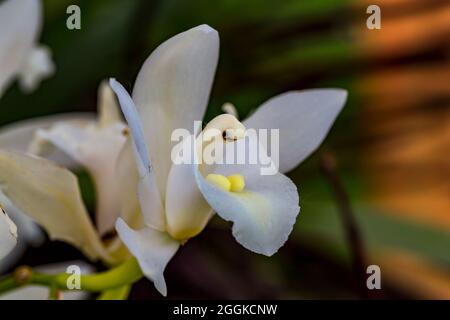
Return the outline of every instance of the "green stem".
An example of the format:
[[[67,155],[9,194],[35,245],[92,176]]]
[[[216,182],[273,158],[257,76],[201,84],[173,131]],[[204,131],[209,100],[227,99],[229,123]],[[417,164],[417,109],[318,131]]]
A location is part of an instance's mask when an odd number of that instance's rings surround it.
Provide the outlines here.
[[[116,288],[108,290],[102,292],[97,299],[98,300],[126,300],[128,297],[131,290],[131,286],[132,285],[128,284],[121,287]]]
[[[59,295],[60,291],[58,288],[53,285],[49,288],[49,300],[57,300],[59,299]]]
[[[135,282],[144,277],[136,259],[133,258],[116,267],[107,271],[95,274],[85,275],[80,275],[80,291],[99,292],[124,286]],[[74,275],[64,273],[52,275],[31,272],[29,278],[24,284],[23,281],[19,281],[12,275],[9,276],[0,281],[0,294],[8,291],[12,289],[31,284],[46,286],[50,288],[55,288],[61,290],[69,290],[68,283],[73,279]]]
[[[12,276],[8,276],[0,281],[0,294],[7,292],[20,286],[21,285],[18,285],[16,281]]]

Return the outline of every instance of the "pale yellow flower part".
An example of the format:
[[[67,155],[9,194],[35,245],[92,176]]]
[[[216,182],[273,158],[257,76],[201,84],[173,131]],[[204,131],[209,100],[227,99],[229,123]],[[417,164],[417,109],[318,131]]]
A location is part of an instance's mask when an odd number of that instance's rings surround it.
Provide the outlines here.
[[[51,239],[65,241],[73,245],[82,251],[92,260],[100,259],[111,262],[112,260],[102,243],[89,218],[82,201],[76,176],[66,169],[57,166],[48,160],[8,151],[0,151],[0,183],[2,187],[2,191],[21,211],[26,213],[34,219],[47,230]]]
[[[31,153],[44,157],[51,146],[63,151],[81,166],[87,169],[92,177],[96,188],[97,198],[96,222],[99,233],[103,235],[114,229],[115,220],[120,216],[120,183],[118,183],[116,172],[118,159],[125,142],[128,137],[127,128],[120,115],[116,100],[110,88],[106,83],[101,83],[99,90],[99,115],[97,120],[89,122],[84,122],[75,123],[70,121],[54,123],[50,128],[37,130],[29,149]]]
[[[21,121],[5,126],[0,129],[0,150],[5,150],[23,153],[27,152],[29,145],[35,134],[36,130],[48,128],[58,122],[65,121],[69,121],[73,123],[86,123],[92,121],[93,117],[90,113],[74,113],[73,114],[55,115],[25,120]],[[0,260],[0,272],[10,269],[17,261],[26,249],[28,244],[35,246],[40,245],[44,239],[42,231],[36,223],[28,216],[22,212],[0,191],[0,204],[17,226],[18,230],[18,237],[17,245],[11,253]],[[48,158],[68,168],[75,168],[76,164],[66,155],[58,150],[54,150],[47,154]]]

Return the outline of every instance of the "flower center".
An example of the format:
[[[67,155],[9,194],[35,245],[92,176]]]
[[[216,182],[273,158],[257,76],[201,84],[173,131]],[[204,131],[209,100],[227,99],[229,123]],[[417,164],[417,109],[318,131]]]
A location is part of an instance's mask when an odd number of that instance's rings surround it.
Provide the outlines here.
[[[236,192],[240,192],[244,190],[245,186],[245,180],[243,176],[239,174],[234,174],[227,177],[223,175],[219,174],[208,174],[206,177],[206,181],[207,181],[220,189],[224,191]]]

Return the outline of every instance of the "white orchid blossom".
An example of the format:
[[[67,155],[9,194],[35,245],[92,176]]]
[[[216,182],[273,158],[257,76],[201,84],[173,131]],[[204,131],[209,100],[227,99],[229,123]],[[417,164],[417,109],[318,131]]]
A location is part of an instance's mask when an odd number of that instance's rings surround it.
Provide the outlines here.
[[[164,296],[167,292],[163,271],[181,245],[201,232],[215,212],[224,219],[233,222],[233,234],[237,241],[249,250],[269,256],[274,254],[285,242],[291,232],[299,211],[299,197],[295,184],[282,173],[295,167],[319,146],[345,103],[346,91],[331,89],[291,92],[275,97],[264,104],[248,119],[242,123],[230,114],[218,116],[209,123],[202,132],[195,132],[185,141],[192,141],[189,147],[182,144],[181,151],[192,149],[194,158],[202,160],[203,154],[196,152],[206,143],[200,137],[210,129],[215,129],[228,146],[236,146],[241,150],[241,144],[246,140],[245,129],[280,129],[279,167],[281,172],[266,177],[260,174],[260,164],[242,165],[179,164],[172,162],[171,133],[177,128],[191,129],[195,121],[203,118],[206,109],[218,59],[219,41],[217,32],[208,26],[202,25],[175,36],[164,43],[153,52],[144,64],[136,80],[132,98],[117,81],[111,80],[110,85],[117,95],[132,136],[127,138],[128,130],[120,119],[108,87],[103,85],[101,91],[100,114],[98,121],[82,123],[64,121],[37,132],[30,150],[42,156],[53,155],[55,147],[86,168],[94,179],[98,195],[97,231],[90,221],[80,195],[75,176],[69,171],[48,160],[11,151],[0,151],[0,187],[5,196],[18,208],[32,217],[47,230],[51,238],[67,241],[82,251],[90,258],[113,263],[123,260],[127,253],[118,241],[107,244],[99,236],[109,230],[116,219],[116,230],[129,251],[136,257],[143,272]],[[257,141],[266,151],[268,146],[262,141]]]
[[[46,127],[37,128],[29,124],[35,130],[26,130],[22,127],[6,132],[11,136],[19,136],[33,132],[34,137],[29,139],[29,152],[39,156],[44,156],[52,160],[31,156],[14,150],[0,151],[0,188],[3,193],[17,208],[31,217],[46,230],[52,239],[66,241],[79,249],[92,260],[101,260],[112,265],[128,258],[128,252],[117,237],[103,241],[102,236],[114,229],[114,223],[119,216],[125,219],[131,224],[139,226],[138,204],[134,200],[130,203],[130,196],[118,188],[125,186],[128,179],[134,180],[131,175],[115,166],[123,156],[120,151],[124,148],[128,133],[127,128],[123,122],[113,93],[107,84],[102,83],[99,90],[99,115],[97,120],[85,115],[66,115],[48,119]],[[96,229],[91,221],[82,200],[76,177],[67,169],[61,166],[68,166],[72,169],[83,166],[92,176],[97,192]],[[38,123],[44,123],[45,118]],[[122,181],[121,185],[116,181]]]
[[[21,88],[28,92],[34,90],[41,80],[53,74],[55,68],[50,57],[52,52],[46,47],[35,44],[42,26],[42,10],[40,0],[7,0],[0,3],[0,97],[11,82],[18,77]],[[0,216],[0,260],[9,253],[17,242],[17,228],[4,211]],[[30,219],[26,217],[13,207],[6,204],[7,200],[0,193],[0,206],[8,206],[7,210],[18,224],[28,240],[37,242],[41,237],[39,232]],[[12,145],[17,141],[7,139],[3,132],[0,136],[0,148],[5,144]],[[0,266],[4,265],[4,260]]]
[[[13,151],[20,153],[24,153],[28,152],[29,144],[34,138],[36,130],[41,129],[50,128],[53,124],[65,121],[80,123],[85,123],[94,119],[93,115],[88,113],[78,113],[76,114],[47,116],[34,119],[21,121],[5,126],[0,129],[0,150]],[[44,239],[43,234],[40,229],[34,221],[20,210],[6,197],[4,193],[0,190],[0,204],[8,214],[17,226],[18,232],[18,240],[17,245],[11,253],[3,259],[0,259],[0,273],[12,267],[22,255],[26,249],[28,245],[39,246]],[[64,166],[74,168],[75,162],[62,153],[55,150],[46,154],[51,160],[55,161]]]
[[[230,115],[221,115],[210,122],[205,129],[218,129],[227,140],[228,130],[247,128],[280,130],[280,158],[278,163],[281,173],[269,176],[261,176],[258,165],[217,165],[210,167],[194,164],[176,164],[171,161],[171,134],[173,130],[181,128],[191,129],[194,121],[202,119],[205,112],[218,59],[219,43],[218,33],[208,26],[202,25],[175,36],[158,47],[145,62],[137,78],[131,98],[123,87],[114,79],[109,82],[118,97],[133,138],[133,149],[123,153],[130,157],[134,154],[137,167],[137,192],[146,227],[134,231],[121,218],[117,222],[116,227],[120,237],[131,252],[138,260],[145,275],[154,282],[156,288],[165,296],[167,291],[163,273],[166,266],[181,244],[202,231],[214,212],[224,219],[233,222],[233,235],[240,244],[252,251],[269,256],[274,254],[285,242],[291,232],[300,209],[297,189],[294,183],[282,173],[293,169],[320,145],[346,101],[346,90],[326,89],[290,92],[280,95],[266,102],[249,118],[242,123]],[[232,137],[228,144],[239,144],[243,137]],[[191,137],[196,144],[204,143],[195,134]],[[196,157],[203,156],[194,152]]]
[[[96,219],[97,226],[101,235],[113,230],[115,221],[119,214],[120,201],[119,196],[119,185],[116,181],[116,162],[125,143],[127,136],[127,127],[122,121],[112,91],[106,83],[102,83],[99,92],[99,121],[89,123],[81,122],[60,122],[48,129],[40,129],[36,131],[36,136],[29,149],[32,154],[43,155],[53,146],[64,152],[88,170],[91,175],[96,186],[98,201]]]
[[[113,167],[124,140],[125,126],[120,120],[118,107],[111,89],[103,83],[99,91],[99,103],[100,115],[98,120],[90,113],[71,114],[51,116],[20,122],[3,128],[0,132],[0,202],[8,212],[15,212],[15,217],[22,239],[15,248],[0,264],[0,269],[5,269],[12,266],[24,251],[27,243],[35,244],[43,237],[29,217],[45,228],[51,238],[65,241],[77,247],[93,260],[101,260],[108,264],[116,264],[128,258],[130,254],[117,237],[103,241],[99,232],[94,228],[84,207],[75,177],[72,173],[61,166],[76,170],[85,163],[83,156],[90,156],[90,168],[99,169],[101,165],[93,166],[98,155],[104,163],[104,168]],[[0,297],[0,299],[48,299],[48,291],[41,287],[30,286],[16,290]],[[15,227],[10,225],[10,233],[6,232],[4,220],[0,219],[0,249],[11,249]],[[111,199],[120,194],[107,194],[116,190],[102,180],[98,183],[96,172],[92,172],[95,183],[102,188],[100,193]],[[64,269],[44,265],[36,268],[37,272],[64,272]],[[89,295],[81,292],[64,294],[64,299],[83,299]],[[99,138],[91,142],[99,143],[94,150],[90,144],[85,147],[79,137]],[[51,136],[63,128],[68,128],[60,138],[53,143]],[[40,153],[51,160],[41,159],[26,154],[30,152]],[[76,265],[82,265],[84,270],[94,270],[89,264],[76,262]],[[119,207],[109,212],[113,215],[120,211]],[[116,216],[105,217],[114,223]],[[102,144],[111,140],[112,142],[103,149]],[[61,139],[67,139],[66,143],[61,144]],[[66,262],[62,265],[71,265],[74,263]],[[117,177],[116,171],[110,173]],[[7,236],[8,243],[2,238]],[[71,155],[70,152],[81,151]],[[130,224],[134,221],[126,219]]]

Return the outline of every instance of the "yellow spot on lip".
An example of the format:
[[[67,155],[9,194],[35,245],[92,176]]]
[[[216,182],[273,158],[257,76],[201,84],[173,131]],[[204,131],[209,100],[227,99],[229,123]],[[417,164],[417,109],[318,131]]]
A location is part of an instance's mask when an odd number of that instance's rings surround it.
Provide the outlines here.
[[[224,175],[216,174],[208,174],[206,177],[206,181],[210,183],[224,191],[239,192],[243,191],[245,187],[245,180],[243,176],[239,174],[229,175],[231,176],[225,177]]]
[[[218,174],[208,174],[206,177],[206,181],[224,191],[230,191],[231,187],[231,183],[228,179],[228,178],[222,175]]]
[[[239,174],[235,174],[233,175],[227,177],[227,178],[231,185],[230,187],[230,191],[235,192],[240,192],[244,190],[245,186],[245,180],[243,176]]]

